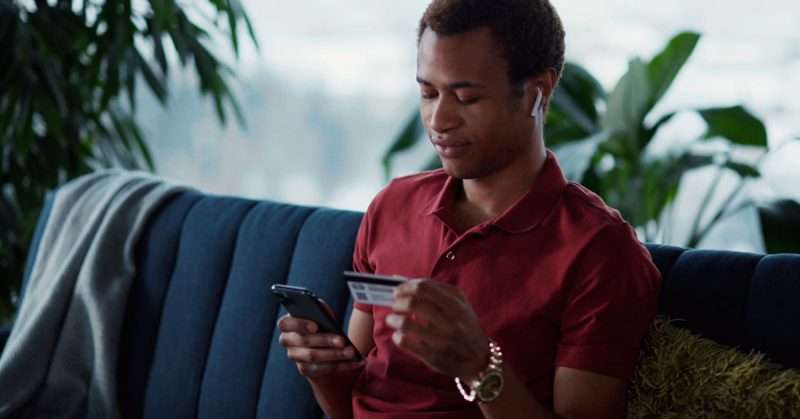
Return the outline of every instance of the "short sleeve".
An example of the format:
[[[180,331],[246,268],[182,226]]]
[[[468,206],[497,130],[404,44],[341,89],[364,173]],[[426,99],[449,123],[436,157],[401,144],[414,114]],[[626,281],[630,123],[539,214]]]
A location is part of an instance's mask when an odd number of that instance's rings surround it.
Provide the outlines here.
[[[369,264],[370,226],[370,219],[372,215],[371,206],[362,218],[357,235],[353,255],[353,269],[358,272],[374,273],[374,268]],[[373,306],[361,303],[355,303],[354,308],[371,315]]]
[[[649,252],[638,240],[632,228],[627,223],[616,223],[601,229],[583,250],[578,258],[566,285],[564,310],[562,314],[561,333],[557,350],[556,365],[612,376],[628,381],[632,376],[638,361],[641,341],[656,315],[657,295],[660,285],[660,273],[653,264]]]

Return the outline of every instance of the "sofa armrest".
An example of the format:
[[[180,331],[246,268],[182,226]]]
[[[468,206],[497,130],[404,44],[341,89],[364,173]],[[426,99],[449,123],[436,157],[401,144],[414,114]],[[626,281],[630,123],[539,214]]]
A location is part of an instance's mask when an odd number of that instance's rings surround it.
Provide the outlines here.
[[[9,325],[7,326],[0,326],[0,355],[2,355],[6,343],[10,335],[11,331],[11,326]]]

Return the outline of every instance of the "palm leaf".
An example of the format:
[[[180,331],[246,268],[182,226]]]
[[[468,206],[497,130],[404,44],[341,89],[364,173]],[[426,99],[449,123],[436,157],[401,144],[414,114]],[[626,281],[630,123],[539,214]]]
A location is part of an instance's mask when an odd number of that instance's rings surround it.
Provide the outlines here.
[[[768,146],[766,129],[763,122],[748,111],[742,106],[734,106],[723,108],[710,108],[698,110],[700,114],[707,124],[707,131],[703,137],[707,139],[718,137],[726,138],[735,144],[765,148]]]

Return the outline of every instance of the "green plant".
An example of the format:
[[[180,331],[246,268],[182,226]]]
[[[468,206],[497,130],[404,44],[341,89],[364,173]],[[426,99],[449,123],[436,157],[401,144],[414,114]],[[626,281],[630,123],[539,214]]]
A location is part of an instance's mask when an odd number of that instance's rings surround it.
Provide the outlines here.
[[[761,227],[764,236],[765,246],[768,253],[800,253],[800,246],[798,246],[798,241],[800,237],[800,204],[796,201],[788,199],[777,199],[775,200],[757,204]]]
[[[693,52],[700,38],[698,33],[684,32],[672,38],[665,48],[648,61],[637,58],[630,60],[627,71],[610,92],[606,92],[599,82],[580,65],[567,62],[561,81],[553,96],[545,128],[547,146],[554,150],[567,177],[582,183],[602,196],[608,204],[620,210],[624,217],[639,230],[645,241],[660,241],[667,235],[666,210],[677,195],[683,176],[689,171],[702,168],[716,168],[715,178],[705,197],[686,245],[695,247],[714,225],[739,208],[739,195],[749,180],[760,177],[759,165],[736,160],[733,151],[743,148],[759,151],[762,159],[769,152],[767,135],[764,123],[742,106],[676,110],[660,115],[652,115],[653,110],[668,90]],[[650,153],[650,146],[660,129],[670,122],[680,112],[695,112],[706,124],[705,134],[686,145],[672,146],[666,154]],[[419,118],[415,113],[385,155],[383,162],[386,174],[390,176],[393,157],[417,144],[423,132]],[[720,206],[714,209],[709,222],[701,224],[701,220],[708,219],[709,203],[725,171],[739,176],[739,184]],[[787,247],[800,252],[800,238]],[[425,168],[437,167],[435,160]]]
[[[241,113],[226,80],[232,73],[207,46],[212,30],[224,34],[238,56],[240,24],[247,28],[251,40],[255,43],[252,27],[244,10],[238,0],[212,0],[179,4],[173,0],[150,0],[144,3],[125,0],[89,1],[68,0],[23,2],[0,1],[0,48],[4,56],[0,71],[0,323],[12,314],[31,236],[46,193],[68,180],[102,167],[118,166],[154,170],[154,164],[141,130],[134,120],[137,84],[141,79],[163,105],[168,99],[167,79],[172,65],[167,57],[174,53],[183,68],[193,63],[201,92],[213,99],[219,120],[224,124],[230,107],[242,123]]]

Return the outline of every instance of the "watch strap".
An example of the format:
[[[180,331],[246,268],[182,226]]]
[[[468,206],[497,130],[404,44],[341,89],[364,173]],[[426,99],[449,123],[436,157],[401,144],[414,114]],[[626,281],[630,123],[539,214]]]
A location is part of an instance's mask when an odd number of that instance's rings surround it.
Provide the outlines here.
[[[489,397],[483,397],[483,392],[479,391],[480,387],[484,384],[486,378],[492,373],[497,373],[502,374],[502,352],[500,346],[493,340],[489,338],[489,364],[485,370],[479,373],[478,378],[466,384],[470,391],[466,391],[464,384],[457,376],[455,379],[455,383],[463,398],[467,401],[472,402],[477,399],[480,402],[489,402],[497,398],[502,388],[502,383],[500,388],[496,393]]]

